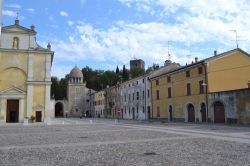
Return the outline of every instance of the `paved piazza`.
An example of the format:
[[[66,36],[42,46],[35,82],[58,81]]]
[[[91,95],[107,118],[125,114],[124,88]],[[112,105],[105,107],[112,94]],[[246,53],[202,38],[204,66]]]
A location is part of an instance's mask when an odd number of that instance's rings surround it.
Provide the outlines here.
[[[51,122],[51,125],[35,124],[24,126],[20,124],[1,124],[0,129],[0,166],[8,165],[21,166],[66,165],[99,166],[122,166],[120,165],[132,166],[137,165],[141,166],[192,165],[226,165],[250,165],[250,127],[229,126],[221,125],[194,124],[180,123],[163,124],[156,122],[151,123],[127,121],[121,121],[117,124],[114,120],[94,120],[91,124],[89,119],[56,119]]]

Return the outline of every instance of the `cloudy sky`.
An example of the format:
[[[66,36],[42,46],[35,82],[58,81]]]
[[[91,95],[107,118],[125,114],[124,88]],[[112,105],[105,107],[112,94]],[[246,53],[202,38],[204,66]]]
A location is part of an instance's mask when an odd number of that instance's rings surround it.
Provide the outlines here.
[[[144,60],[147,67],[155,63],[162,65],[168,57],[168,50],[171,55],[170,59],[183,65],[190,62],[196,57],[202,59],[211,56],[215,49],[219,53],[236,48],[235,36],[237,32],[239,47],[246,51],[250,52],[250,0],[4,0],[3,11],[3,25],[12,25],[18,11],[21,25],[28,27],[32,24],[36,25],[37,37],[37,41],[44,47],[50,42],[55,53],[55,57],[53,62],[52,75],[62,77],[66,74],[76,65],[81,68],[85,66],[89,66],[95,69],[115,70],[117,64],[121,69],[124,64],[129,68],[129,60],[135,58]]]

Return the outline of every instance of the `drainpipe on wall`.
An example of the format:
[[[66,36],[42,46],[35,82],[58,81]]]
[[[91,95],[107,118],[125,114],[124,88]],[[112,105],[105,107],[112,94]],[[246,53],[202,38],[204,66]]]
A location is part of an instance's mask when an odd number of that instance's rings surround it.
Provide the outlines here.
[[[208,107],[209,109],[208,104],[208,78],[207,67],[207,63],[203,63],[203,64],[205,68],[205,76],[206,90],[206,95],[205,93],[206,97],[206,115],[207,113],[206,117],[206,121],[208,124]]]
[[[151,119],[153,119],[153,97],[152,93],[153,95],[152,88],[152,80],[150,78],[150,83],[151,95],[150,93],[151,101],[151,111],[149,112],[152,112],[152,116]]]

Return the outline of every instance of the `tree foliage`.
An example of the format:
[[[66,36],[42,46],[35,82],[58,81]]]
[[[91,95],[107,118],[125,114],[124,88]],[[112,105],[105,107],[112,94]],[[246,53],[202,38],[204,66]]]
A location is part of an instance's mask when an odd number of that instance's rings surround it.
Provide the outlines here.
[[[93,89],[97,91],[101,90],[105,88],[109,85],[109,86],[113,86],[117,84],[119,82],[123,82],[128,80],[130,74],[132,78],[134,78],[142,75],[146,73],[143,69],[135,68],[130,71],[124,67],[126,66],[124,64],[123,69],[124,70],[119,71],[118,65],[115,71],[106,70],[108,71],[100,70],[94,70],[88,66],[82,68],[83,78],[84,76],[84,82],[86,83],[86,87],[90,89]],[[51,88],[51,96],[56,100],[60,100],[67,99],[67,93],[68,79],[69,75],[66,75],[65,78],[60,79],[60,80],[56,77],[52,77],[51,79],[52,83]]]
[[[135,69],[131,69],[130,72],[131,78],[135,78],[141,76],[145,74],[145,70],[143,69],[137,68],[133,68]]]
[[[107,87],[107,85],[112,86],[114,85],[121,80],[120,74],[113,71],[94,70],[91,68],[87,66],[82,69],[84,80],[86,83],[86,87],[92,89],[96,90],[98,91]]]
[[[127,81],[129,78],[129,70],[125,68],[125,65],[123,65],[122,76],[122,81]]]
[[[52,81],[51,90],[51,97],[55,99],[56,100],[62,100],[67,98],[67,79],[63,78],[59,80],[57,77],[51,77],[51,83]]]

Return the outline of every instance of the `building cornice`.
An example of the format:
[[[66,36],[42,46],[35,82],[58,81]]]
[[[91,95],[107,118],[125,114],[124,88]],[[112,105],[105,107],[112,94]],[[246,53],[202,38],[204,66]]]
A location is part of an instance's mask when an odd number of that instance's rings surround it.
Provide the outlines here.
[[[52,54],[53,56],[54,52],[53,51],[45,50],[39,50],[31,49],[27,50],[23,49],[12,49],[0,48],[0,51],[5,52],[11,52],[26,53],[39,53]]]
[[[50,85],[53,83],[50,81],[27,81],[26,84],[29,85]]]

